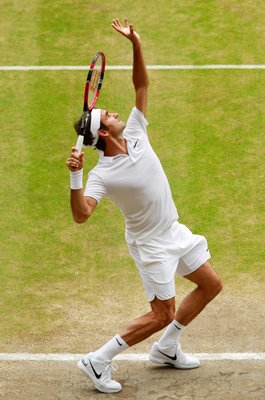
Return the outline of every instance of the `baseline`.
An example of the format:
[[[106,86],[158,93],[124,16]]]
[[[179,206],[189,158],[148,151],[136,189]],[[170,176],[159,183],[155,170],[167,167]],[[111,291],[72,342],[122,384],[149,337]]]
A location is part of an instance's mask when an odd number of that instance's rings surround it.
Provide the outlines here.
[[[0,361],[76,361],[80,359],[83,354],[78,354],[64,353],[60,354],[56,353],[46,354],[38,353],[40,354],[26,353],[0,353]],[[239,361],[244,360],[255,361],[259,360],[261,361],[265,361],[265,353],[193,353],[192,355],[198,358],[203,361]],[[115,360],[120,361],[148,361],[148,354],[143,353],[137,354],[136,353],[128,354],[124,353],[119,355],[115,357]]]

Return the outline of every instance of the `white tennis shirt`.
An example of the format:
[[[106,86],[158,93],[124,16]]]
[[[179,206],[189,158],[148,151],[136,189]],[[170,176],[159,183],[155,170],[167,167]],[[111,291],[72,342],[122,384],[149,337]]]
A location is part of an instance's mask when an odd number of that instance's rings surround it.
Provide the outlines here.
[[[131,243],[135,241],[138,244],[143,243],[154,237],[171,226],[173,222],[178,219],[178,214],[172,198],[170,187],[166,176],[159,160],[152,148],[148,139],[146,127],[148,123],[141,111],[134,107],[130,115],[123,133],[127,143],[128,154],[123,154],[112,157],[101,156],[96,166],[89,172],[84,194],[93,198],[99,203],[102,198],[106,197],[112,200],[124,215],[126,224],[126,238],[127,242]]]

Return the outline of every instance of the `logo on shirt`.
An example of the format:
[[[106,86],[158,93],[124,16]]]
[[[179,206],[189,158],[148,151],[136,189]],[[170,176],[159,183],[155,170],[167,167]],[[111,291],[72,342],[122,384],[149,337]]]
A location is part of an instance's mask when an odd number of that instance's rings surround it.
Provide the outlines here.
[[[138,141],[137,139],[133,147],[135,148],[138,142]]]

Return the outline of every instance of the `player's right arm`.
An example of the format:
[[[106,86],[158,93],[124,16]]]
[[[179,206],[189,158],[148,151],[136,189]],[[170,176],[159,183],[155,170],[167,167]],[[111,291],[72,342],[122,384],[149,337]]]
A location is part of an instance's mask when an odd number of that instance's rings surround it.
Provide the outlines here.
[[[89,217],[90,217],[97,205],[97,201],[94,199],[90,197],[85,197],[83,193],[83,189],[73,190],[71,189],[70,201],[73,218],[76,223],[80,224],[86,222]]]
[[[70,201],[73,218],[76,223],[80,224],[85,222],[90,217],[97,205],[97,201],[93,198],[84,196],[83,187],[78,189],[71,189],[70,196]],[[72,173],[76,174],[80,173],[83,169],[83,162],[84,152],[78,155],[75,148],[72,148],[72,151],[66,162],[67,167]]]

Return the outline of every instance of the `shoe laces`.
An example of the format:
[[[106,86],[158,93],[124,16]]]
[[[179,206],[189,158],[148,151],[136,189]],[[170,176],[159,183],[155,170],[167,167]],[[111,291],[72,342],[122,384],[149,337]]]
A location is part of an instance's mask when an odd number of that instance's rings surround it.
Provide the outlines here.
[[[118,369],[118,368],[117,364],[113,362],[105,361],[104,364],[106,367],[105,371],[108,378],[111,379],[111,371],[117,371]]]

